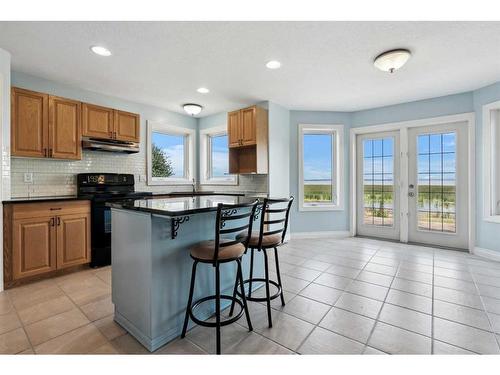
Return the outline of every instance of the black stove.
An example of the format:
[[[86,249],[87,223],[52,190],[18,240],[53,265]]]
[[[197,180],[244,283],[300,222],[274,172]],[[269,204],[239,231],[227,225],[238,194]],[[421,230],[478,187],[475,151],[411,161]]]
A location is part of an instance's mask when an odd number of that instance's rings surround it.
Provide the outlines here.
[[[134,176],[130,174],[94,173],[77,174],[77,193],[79,197],[83,197],[91,200],[91,238],[92,248],[91,267],[99,267],[111,264],[111,213],[109,208],[105,204],[110,201],[140,199],[152,196],[152,192],[135,192],[135,186]]]

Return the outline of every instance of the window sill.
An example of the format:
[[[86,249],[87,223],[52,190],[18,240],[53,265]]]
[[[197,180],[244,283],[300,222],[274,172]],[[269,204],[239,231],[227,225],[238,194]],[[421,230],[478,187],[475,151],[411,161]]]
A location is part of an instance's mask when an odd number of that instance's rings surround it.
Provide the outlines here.
[[[200,182],[200,185],[215,185],[236,186],[238,185],[238,181],[227,181],[219,180],[221,181],[213,180],[208,180],[210,181],[206,181]]]
[[[344,211],[344,208],[340,206],[326,205],[309,206],[305,206],[301,205],[300,207],[299,205],[299,211],[307,212],[308,211],[312,212],[329,211]]]
[[[192,180],[176,179],[178,180],[153,181],[149,180],[148,181],[148,185],[151,186],[159,186],[178,185],[191,185],[193,184]]]
[[[484,218],[484,221],[487,222],[493,223],[500,224],[500,215],[497,215],[493,216],[489,216]]]

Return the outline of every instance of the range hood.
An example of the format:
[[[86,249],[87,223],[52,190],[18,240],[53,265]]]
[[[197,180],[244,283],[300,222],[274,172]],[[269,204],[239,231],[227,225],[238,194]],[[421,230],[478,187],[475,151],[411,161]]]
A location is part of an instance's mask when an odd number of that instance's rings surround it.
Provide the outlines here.
[[[114,140],[103,139],[87,137],[83,137],[82,142],[82,147],[83,149],[99,151],[113,152],[126,153],[130,154],[139,152],[139,143],[135,142],[131,142]]]

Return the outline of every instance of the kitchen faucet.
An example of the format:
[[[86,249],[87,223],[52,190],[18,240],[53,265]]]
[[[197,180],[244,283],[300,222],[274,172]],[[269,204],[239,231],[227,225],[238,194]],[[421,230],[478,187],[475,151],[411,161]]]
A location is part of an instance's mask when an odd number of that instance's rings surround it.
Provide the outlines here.
[[[193,195],[196,194],[196,185],[194,177],[192,180],[192,193]]]

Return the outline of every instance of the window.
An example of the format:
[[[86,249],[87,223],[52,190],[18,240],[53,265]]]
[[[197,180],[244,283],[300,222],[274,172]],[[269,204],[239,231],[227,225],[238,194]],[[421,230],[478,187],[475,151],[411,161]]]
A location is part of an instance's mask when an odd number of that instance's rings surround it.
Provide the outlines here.
[[[229,175],[229,153],[227,128],[224,126],[200,130],[200,183],[210,185],[237,185],[237,175]]]
[[[484,171],[484,216],[486,221],[500,223],[500,101],[483,106],[483,127],[484,153],[483,157]]]
[[[171,126],[148,122],[148,145],[147,149],[148,171],[148,185],[191,184],[194,177],[194,143],[195,131],[191,129]]]
[[[304,211],[343,210],[342,190],[343,172],[343,125],[312,125],[300,124],[299,129],[299,209]]]

